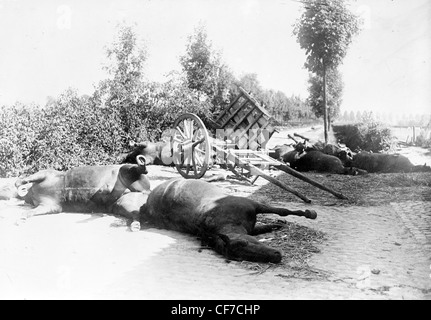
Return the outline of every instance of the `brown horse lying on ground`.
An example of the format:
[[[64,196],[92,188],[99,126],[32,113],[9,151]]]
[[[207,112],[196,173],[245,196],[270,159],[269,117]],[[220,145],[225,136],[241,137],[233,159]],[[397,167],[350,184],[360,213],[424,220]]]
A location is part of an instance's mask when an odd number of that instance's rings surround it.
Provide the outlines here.
[[[301,172],[312,171],[320,172],[325,173],[330,173],[352,175],[360,175],[367,174],[367,171],[351,166],[348,167],[344,166],[342,161],[338,157],[326,154],[320,151],[313,150],[308,152],[305,151],[298,156],[291,164],[291,168],[292,167]]]
[[[268,213],[274,213],[281,216],[294,215],[315,219],[317,215],[313,210],[301,210],[293,211],[283,208],[272,207],[252,200],[248,198],[228,195],[217,187],[207,182],[199,180],[189,180],[177,178],[165,182],[155,188],[150,194],[146,203],[141,209],[141,221],[149,223],[158,227],[184,232],[199,236],[204,242],[229,259],[279,263],[282,257],[280,252],[261,243],[252,236],[279,228],[279,224],[255,227],[257,214]]]
[[[76,167],[64,172],[50,169],[40,171],[26,178],[17,180],[16,185],[24,200],[35,207],[24,214],[23,219],[38,215],[58,213],[64,211],[82,213],[102,212],[122,215],[133,220],[132,229],[139,229],[139,209],[146,201],[150,188],[150,184],[147,175],[146,165],[127,165],[95,166]]]
[[[408,158],[402,155],[398,154],[394,154],[372,153],[363,151],[353,155],[353,160],[347,162],[346,165],[349,165],[360,168],[367,171],[371,173],[398,173],[421,172],[431,172],[431,167],[424,165],[413,165]]]

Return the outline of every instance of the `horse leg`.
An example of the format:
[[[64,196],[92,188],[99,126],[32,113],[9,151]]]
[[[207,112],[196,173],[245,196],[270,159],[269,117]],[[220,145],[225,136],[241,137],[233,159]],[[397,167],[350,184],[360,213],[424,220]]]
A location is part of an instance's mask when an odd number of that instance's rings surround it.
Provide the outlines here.
[[[279,214],[277,215],[284,216],[293,215],[298,216],[302,216],[306,218],[312,219],[316,219],[317,215],[317,213],[313,210],[291,210],[284,208],[270,206],[259,203],[255,203],[257,204],[256,212],[257,214],[270,213]]]
[[[21,213],[21,217],[16,221],[17,226],[18,225],[24,222],[28,219],[34,216],[59,213],[62,211],[62,207],[60,205],[53,203],[42,203],[37,206],[37,207]]]

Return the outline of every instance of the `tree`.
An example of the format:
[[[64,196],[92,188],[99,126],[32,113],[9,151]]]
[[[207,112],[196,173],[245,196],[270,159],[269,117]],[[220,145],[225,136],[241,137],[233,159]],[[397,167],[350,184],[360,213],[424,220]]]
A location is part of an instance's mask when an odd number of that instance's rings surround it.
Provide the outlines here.
[[[285,110],[287,106],[288,99],[284,93],[280,91],[276,91],[271,89],[263,91],[263,98],[262,96],[263,103],[265,107],[274,118],[281,123],[283,121]]]
[[[147,56],[147,51],[144,45],[140,44],[136,33],[132,27],[127,25],[119,25],[117,36],[113,43],[106,50],[107,58],[112,62],[104,67],[113,78],[114,81],[127,88],[129,88],[142,80],[143,74],[143,70]]]
[[[202,95],[201,100],[208,100],[212,105],[212,112],[216,113],[226,105],[230,100],[234,78],[232,74],[226,65],[222,63],[221,57],[221,53],[214,50],[210,41],[209,41],[205,26],[201,24],[195,28],[194,34],[188,37],[188,41],[185,54],[179,58],[186,77],[187,84],[190,89],[198,91]]]
[[[344,121],[348,121],[349,119],[348,112],[346,109],[343,113],[342,117],[340,118]]]
[[[112,44],[107,47],[106,52],[108,63],[104,68],[109,73],[109,78],[100,82],[93,95],[92,99],[93,103],[107,109],[115,116],[123,129],[121,138],[123,143],[127,144],[128,140],[147,140],[147,133],[142,124],[149,107],[145,100],[146,94],[148,90],[143,80],[144,76],[144,68],[147,57],[147,51],[144,43],[141,43],[133,27],[126,25],[119,25],[117,28],[117,34]]]
[[[326,85],[327,85],[326,92],[326,99],[327,105],[326,105],[328,121],[328,130],[330,127],[331,119],[335,119],[339,114],[342,101],[343,83],[341,75],[337,69],[330,69],[327,74]],[[307,102],[311,107],[315,115],[319,118],[325,116],[324,96],[323,81],[322,77],[318,75],[311,75],[309,79],[309,95]]]
[[[241,76],[237,83],[237,84],[252,94],[255,99],[262,104],[277,121],[281,123],[285,123],[291,120],[296,120],[304,118],[310,118],[311,114],[311,108],[298,96],[287,97],[282,91],[277,91],[270,89],[263,89],[258,79],[257,74],[253,73],[246,73]]]
[[[247,91],[253,94],[253,96],[260,98],[262,98],[264,89],[262,87],[256,73],[244,73],[246,74],[242,74],[240,78],[237,82],[238,85],[242,87]]]
[[[355,120],[355,114],[353,110],[351,112],[350,110],[349,116],[349,120],[350,122],[354,122]]]
[[[327,107],[326,86],[327,71],[331,69],[335,69],[343,60],[354,35],[359,32],[359,21],[357,17],[348,10],[344,0],[303,0],[305,11],[295,25],[293,33],[297,38],[298,43],[302,49],[306,50],[306,59],[305,66],[309,71],[314,73],[322,78],[323,94],[323,108],[324,128],[325,142],[328,141]]]

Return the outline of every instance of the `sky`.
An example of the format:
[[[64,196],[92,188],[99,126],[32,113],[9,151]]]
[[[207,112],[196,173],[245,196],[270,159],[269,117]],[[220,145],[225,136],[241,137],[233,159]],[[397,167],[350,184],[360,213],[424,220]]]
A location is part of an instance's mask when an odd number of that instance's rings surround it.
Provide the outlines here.
[[[17,101],[26,103],[33,102],[44,105],[48,96],[55,97],[70,87],[77,89],[80,94],[91,94],[96,84],[107,76],[102,67],[106,62],[106,48],[114,39],[117,24],[121,22],[134,25],[139,38],[146,46],[149,54],[145,71],[148,80],[164,81],[168,72],[180,69],[179,57],[184,54],[188,38],[200,22],[204,24],[214,49],[221,51],[222,58],[236,76],[248,73],[256,73],[262,86],[267,89],[282,90],[287,96],[298,95],[305,99],[308,95],[307,90],[308,71],[304,68],[305,54],[292,34],[293,26],[303,10],[302,3],[292,0],[71,0],[0,0],[0,105],[11,104]],[[342,111],[372,110],[377,113],[431,113],[431,0],[351,0],[350,10],[361,17],[364,23],[361,31],[351,45],[340,69],[343,75],[344,89]]]

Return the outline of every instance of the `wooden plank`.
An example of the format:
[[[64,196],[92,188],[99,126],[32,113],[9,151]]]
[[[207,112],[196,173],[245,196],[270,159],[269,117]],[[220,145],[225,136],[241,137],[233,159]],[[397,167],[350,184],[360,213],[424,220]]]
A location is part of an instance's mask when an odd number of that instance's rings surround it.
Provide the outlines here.
[[[263,126],[267,126],[269,124],[269,120],[264,117],[260,117],[258,123],[258,124],[261,129]]]
[[[282,182],[275,178],[268,175],[261,170],[259,169],[255,166],[251,164],[241,164],[248,170],[249,170],[252,175],[256,175],[265,179],[274,184],[291,193],[302,199],[303,201],[307,203],[311,203],[311,200],[297,191],[291,188],[286,184]]]
[[[246,128],[239,136],[240,139],[244,134],[246,134],[251,127],[259,120],[259,117],[256,117],[258,118],[254,118],[256,119],[250,123]]]
[[[280,164],[276,166],[273,166],[278,169],[290,174],[297,178],[298,178],[315,186],[321,189],[329,192],[334,195],[338,198],[343,199],[348,199],[347,197],[342,194],[331,189],[323,185],[318,182],[311,179],[302,174],[286,165],[280,162]]]
[[[244,159],[259,159],[259,160],[262,165],[278,165],[281,163],[280,162],[272,158],[265,153],[264,153],[261,151],[256,151],[248,150],[246,151],[251,151],[246,155],[251,155],[255,158],[241,158],[241,153],[235,152],[240,150],[231,150],[231,153],[239,155],[238,159],[239,158]]]
[[[234,118],[249,101],[245,99],[243,103],[231,114],[229,116],[221,125],[220,123],[221,128],[224,128],[229,122],[230,121]]]
[[[217,122],[213,121],[213,120],[208,118],[208,119],[205,120],[209,122],[212,129],[222,129]]]
[[[245,160],[248,161],[258,161],[262,162],[262,158],[258,157],[252,157],[254,158],[249,157],[245,158],[240,158]]]
[[[248,112],[234,125],[232,129],[234,130],[239,127],[242,123],[243,125],[244,120],[255,110],[256,106],[254,105],[252,105],[252,106]]]
[[[225,115],[220,121],[221,125],[226,129],[231,127],[235,124],[236,124],[239,118],[238,114],[242,114],[241,113],[244,108],[246,109],[248,108],[247,106],[249,101],[245,99],[244,100],[240,100],[234,107],[230,109],[230,112]],[[235,115],[229,120],[231,121],[226,121],[233,113]]]
[[[243,96],[242,92],[240,91],[241,92],[227,108],[225,108],[225,109],[219,116],[215,122],[218,123],[221,118],[225,116],[224,115],[230,110],[230,108],[234,106],[236,102],[240,99],[241,96]]]
[[[216,125],[220,128],[225,128],[231,119],[238,120],[234,126],[234,130],[239,127],[242,123],[254,110],[256,107],[264,116],[263,118],[267,121],[272,118],[271,116],[265,108],[261,106],[259,102],[242,88],[243,87],[238,86],[240,92],[233,102],[219,115],[216,121],[214,121]],[[249,102],[252,107],[250,110],[246,111],[246,115],[241,115],[247,102]],[[237,104],[241,97],[245,100],[239,107],[238,109],[234,108],[236,104]],[[233,109],[234,110],[232,114],[228,113]],[[229,117],[223,120],[227,116]],[[238,119],[238,115],[240,118]],[[254,120],[249,121],[255,121]]]
[[[260,170],[247,161],[247,160],[251,158],[241,158],[237,156],[240,154],[251,154],[257,157],[262,157],[263,162],[255,163],[258,164],[269,164],[280,170],[290,174],[295,177],[300,179],[332,194],[341,199],[348,199],[346,196],[323,185],[316,181],[311,179],[291,168],[285,164],[275,160],[271,160],[266,163],[265,160],[266,155],[262,153],[257,152],[253,152],[249,150],[230,150],[227,155],[227,159],[239,166],[244,166],[248,170],[254,175],[258,175],[277,185],[290,192],[295,193],[290,190],[286,189],[284,186],[280,185],[281,182],[274,178],[269,179],[263,175],[263,171]]]
[[[253,102],[258,109],[263,113],[268,116],[271,117],[271,116],[266,109],[261,106],[259,102],[246,91],[241,87],[239,87],[240,92],[248,99]]]

